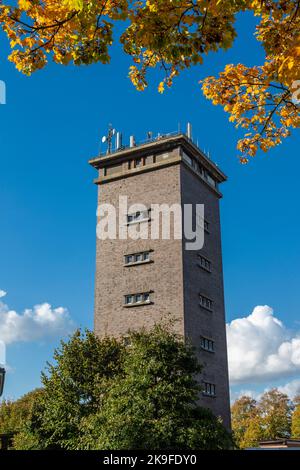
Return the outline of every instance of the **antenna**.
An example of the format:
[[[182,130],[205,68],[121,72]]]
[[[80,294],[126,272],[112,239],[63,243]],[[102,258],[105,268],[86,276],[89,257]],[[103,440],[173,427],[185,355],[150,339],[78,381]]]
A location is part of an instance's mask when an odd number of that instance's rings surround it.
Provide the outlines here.
[[[132,134],[130,137],[130,148],[132,148],[136,146],[135,138]]]
[[[187,125],[187,137],[190,139],[192,139],[192,126],[190,122],[188,122]]]
[[[116,150],[120,150],[122,147],[122,133],[118,132],[117,131],[116,138]]]
[[[116,130],[111,126],[113,125],[109,124],[109,128],[107,136],[103,136],[102,139],[102,143],[107,143],[107,150],[106,154],[111,154],[112,152],[112,141],[113,137],[116,133]]]

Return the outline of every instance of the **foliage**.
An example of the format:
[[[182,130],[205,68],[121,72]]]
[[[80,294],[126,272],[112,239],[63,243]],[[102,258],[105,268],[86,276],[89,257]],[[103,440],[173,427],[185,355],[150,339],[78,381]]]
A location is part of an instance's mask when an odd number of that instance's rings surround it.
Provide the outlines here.
[[[124,28],[118,27],[119,39],[125,53],[130,55],[133,60],[129,74],[132,81],[138,90],[143,90],[147,85],[147,73],[150,68],[159,66],[165,76],[158,86],[160,92],[164,91],[165,86],[171,86],[175,77],[183,70],[202,63],[206,54],[231,47],[236,36],[235,21],[237,13],[252,12],[257,18],[256,37],[265,49],[265,62],[252,67],[241,64],[229,64],[218,77],[207,77],[202,83],[204,94],[215,104],[222,105],[230,115],[230,120],[247,131],[238,144],[242,162],[247,162],[249,157],[254,156],[259,149],[266,151],[281,143],[282,139],[290,135],[291,130],[300,126],[300,120],[298,104],[299,97],[300,47],[299,31],[300,25],[300,0],[181,0],[148,0],[144,1],[124,0],[19,0],[17,7],[6,2],[0,6],[0,22],[10,41],[12,52],[9,58],[26,75],[45,66],[50,55],[55,62],[62,64],[73,63],[77,65],[99,62],[104,64],[109,62],[114,26],[122,22]]]
[[[292,416],[292,438],[295,438],[300,439],[300,396],[298,396],[294,399],[295,409]]]
[[[230,447],[231,439],[220,422],[208,411],[196,406],[196,402],[200,389],[194,377],[201,369],[191,347],[178,340],[176,335],[158,326],[149,334],[144,331],[130,334],[130,344],[124,362],[124,373],[121,379],[114,381],[108,391],[107,397],[99,413],[86,421],[81,444],[86,448],[109,449],[206,449]]]
[[[245,448],[253,448],[258,447],[260,441],[264,439],[264,435],[262,427],[261,422],[258,415],[256,415],[253,419],[248,422],[248,426],[246,427],[245,432],[241,439],[240,444],[241,449]]]
[[[112,338],[106,338],[101,341],[92,332],[86,331],[82,334],[78,329],[68,342],[61,341],[61,347],[54,351],[54,364],[48,363],[47,372],[42,374],[42,381],[44,388],[43,398],[30,429],[34,432],[38,427],[40,444],[44,448],[72,448],[80,431],[82,419],[94,414],[101,405],[107,385],[121,370],[123,345]]]
[[[15,401],[4,400],[0,405],[0,434],[14,434],[14,447],[18,447],[19,437],[26,429],[33,416],[36,403],[41,397],[43,393],[43,389],[35,389],[19,399]]]
[[[291,433],[291,426],[292,404],[287,395],[278,391],[277,389],[273,389],[263,394],[259,403],[259,412],[263,428],[264,439],[283,438],[288,438]]]
[[[246,440],[245,435],[250,425],[257,417],[257,401],[247,396],[243,396],[237,400],[236,400],[231,409],[232,419],[232,428],[236,442],[242,447],[249,447],[248,437]],[[252,436],[251,440],[255,441],[254,437]]]
[[[48,373],[43,376],[44,392],[36,407],[30,423],[18,441],[18,448],[30,448],[51,449],[55,448],[74,449],[193,448],[227,448],[232,445],[231,438],[220,421],[209,412],[197,406],[195,402],[199,391],[199,386],[194,377],[201,369],[190,346],[186,344],[166,327],[156,326],[150,332],[130,333],[126,341],[105,338],[100,339],[88,330],[84,335],[78,331],[54,353],[55,365],[48,365]]]
[[[242,448],[253,447],[257,446],[260,440],[264,440],[280,438],[288,438],[291,434],[291,420],[293,408],[293,404],[286,394],[279,392],[276,388],[264,393],[258,402],[250,397],[244,396],[235,401],[232,407],[232,428],[237,444]]]

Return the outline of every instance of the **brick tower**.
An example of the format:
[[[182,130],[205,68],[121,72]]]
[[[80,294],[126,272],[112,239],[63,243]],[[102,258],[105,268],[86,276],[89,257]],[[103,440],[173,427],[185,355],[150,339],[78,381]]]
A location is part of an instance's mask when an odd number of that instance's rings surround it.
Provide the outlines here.
[[[134,204],[143,204],[147,210],[128,210],[124,225],[133,226],[141,231],[150,228],[152,221],[151,204],[167,205],[204,204],[204,247],[199,250],[186,250],[185,238],[125,239],[117,235],[116,239],[97,239],[95,302],[95,314],[94,318],[95,332],[101,336],[109,335],[116,336],[126,334],[128,330],[151,326],[170,314],[175,321],[174,326],[176,332],[190,339],[196,348],[199,360],[204,367],[200,378],[203,388],[200,404],[209,408],[217,415],[222,416],[225,426],[230,429],[230,413],[222,261],[219,201],[222,196],[219,190],[219,184],[225,181],[226,177],[220,170],[191,140],[190,126],[187,135],[182,133],[170,134],[153,139],[149,138],[144,144],[136,145],[132,137],[129,147],[123,147],[118,134],[116,150],[93,159],[89,162],[99,173],[95,182],[98,186],[98,203],[119,206],[119,195],[127,197],[128,207]]]

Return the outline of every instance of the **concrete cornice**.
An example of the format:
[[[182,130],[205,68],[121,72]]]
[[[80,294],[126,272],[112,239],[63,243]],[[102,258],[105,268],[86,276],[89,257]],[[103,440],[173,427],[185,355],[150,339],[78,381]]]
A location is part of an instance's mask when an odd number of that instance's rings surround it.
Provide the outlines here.
[[[130,158],[139,158],[151,154],[153,149],[153,154],[155,154],[179,147],[180,147],[190,155],[198,159],[203,166],[208,170],[209,170],[219,183],[226,181],[227,179],[226,175],[219,169],[217,165],[208,158],[185,134],[176,134],[178,135],[158,138],[156,140],[132,147],[125,148],[108,155],[104,155],[93,158],[88,161],[90,165],[97,169],[102,168],[111,163],[116,163],[124,161]]]

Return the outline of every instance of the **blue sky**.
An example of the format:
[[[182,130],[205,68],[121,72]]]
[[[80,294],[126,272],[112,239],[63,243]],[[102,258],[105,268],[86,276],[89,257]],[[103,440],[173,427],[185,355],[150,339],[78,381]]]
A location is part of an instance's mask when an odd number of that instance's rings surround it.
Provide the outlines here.
[[[222,225],[225,286],[227,320],[246,318],[257,305],[268,305],[274,309],[274,315],[284,323],[284,334],[296,339],[299,331],[299,299],[300,233],[298,184],[295,176],[300,170],[299,150],[300,136],[296,133],[281,146],[266,155],[260,155],[246,166],[240,164],[237,157],[236,142],[239,136],[221,108],[216,108],[202,96],[198,81],[209,74],[215,74],[223,69],[226,63],[243,63],[250,65],[263,62],[263,52],[253,36],[254,21],[250,15],[244,15],[238,22],[239,37],[232,50],[208,56],[204,65],[182,73],[171,89],[160,95],[157,91],[160,74],[153,71],[149,88],[143,93],[135,91],[127,76],[130,59],[123,55],[119,46],[114,46],[110,66],[95,65],[81,68],[59,66],[51,63],[48,67],[29,78],[20,74],[6,58],[8,50],[4,34],[0,36],[1,55],[0,77],[7,85],[7,104],[0,107],[0,159],[1,163],[0,182],[1,225],[0,236],[0,288],[8,294],[0,300],[20,314],[26,309],[48,301],[53,308],[64,307],[78,326],[92,328],[95,254],[96,188],[93,184],[94,171],[86,162],[98,153],[100,140],[110,122],[128,138],[133,132],[138,140],[144,139],[147,131],[166,132],[177,130],[179,121],[183,127],[187,121],[192,121],[194,137],[198,139],[200,147],[209,151],[213,160],[219,164],[229,179],[223,186]],[[7,347],[7,362],[10,366],[4,394],[8,397],[17,397],[39,385],[40,371],[52,356],[53,349],[59,342],[59,336],[45,338],[41,336],[34,341],[15,340]],[[256,375],[233,386],[234,394],[241,389],[259,391],[272,385],[283,385],[299,379],[299,369],[258,379]]]

